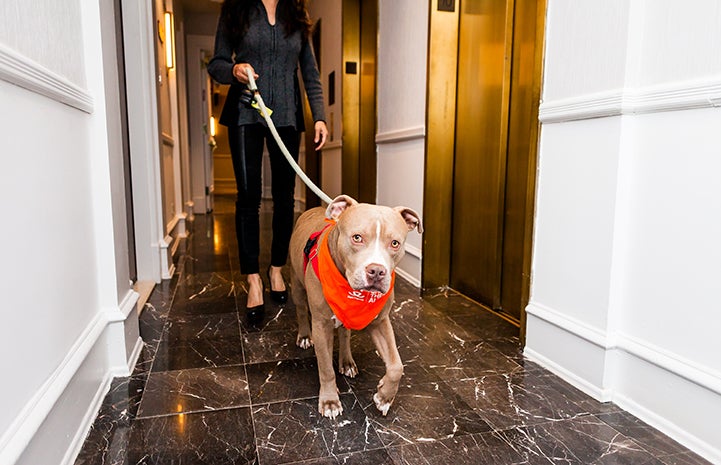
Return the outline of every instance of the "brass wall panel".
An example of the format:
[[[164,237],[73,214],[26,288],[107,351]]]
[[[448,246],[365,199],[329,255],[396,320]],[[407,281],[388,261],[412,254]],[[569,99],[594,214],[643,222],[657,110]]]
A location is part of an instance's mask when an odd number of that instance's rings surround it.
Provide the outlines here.
[[[374,203],[376,199],[376,148],[375,143],[376,121],[376,66],[378,13],[377,0],[343,0],[343,90],[342,129],[343,133],[342,158],[342,187],[343,193],[350,195],[360,201]],[[349,63],[355,69],[352,73],[345,67]]]
[[[479,0],[462,2],[461,7],[458,48],[458,67],[455,162],[453,192],[453,218],[450,285],[455,289],[493,308],[501,308],[502,241],[503,235],[505,176],[511,64],[507,57],[512,42],[513,0]]]
[[[359,195],[359,159],[360,123],[359,117],[360,105],[360,73],[352,74],[345,71],[346,63],[360,63],[360,0],[343,0],[342,19],[343,60],[341,71],[342,77],[342,192],[357,199]]]
[[[378,0],[363,0],[360,5],[360,63],[358,71],[360,80],[359,131],[359,190],[357,199],[362,202],[371,203],[376,203],[377,193],[377,153],[375,140],[377,115],[376,106],[376,70],[378,26]]]
[[[503,245],[502,296],[502,310],[517,320],[521,320],[529,295],[533,210],[534,203],[538,126],[538,109],[540,97],[540,86],[543,43],[542,33],[545,2],[537,0],[515,0],[514,31],[507,164]],[[540,30],[541,38],[537,37]]]
[[[422,288],[426,290],[448,285],[450,270],[450,240],[452,216],[452,198],[456,95],[456,77],[459,15],[457,7],[454,12],[438,11],[438,0],[430,0],[429,18],[427,87],[426,132],[424,183],[424,223],[422,277]]]

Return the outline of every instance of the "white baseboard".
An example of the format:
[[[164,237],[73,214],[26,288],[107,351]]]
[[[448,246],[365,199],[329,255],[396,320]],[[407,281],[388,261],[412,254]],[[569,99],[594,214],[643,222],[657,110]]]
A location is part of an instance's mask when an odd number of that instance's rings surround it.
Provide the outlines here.
[[[612,401],[612,396],[610,392],[595,385],[584,378],[577,375],[572,371],[567,369],[532,349],[525,347],[523,354],[525,357],[557,375],[573,386],[597,400],[604,402]]]
[[[402,277],[414,286],[420,288],[421,286],[421,261],[419,257],[410,253],[407,253],[395,269],[396,274]],[[406,252],[408,252],[408,245],[406,245]]]
[[[137,302],[137,306],[138,316],[142,312],[148,299],[152,292],[154,288],[156,283],[153,281],[147,280],[149,281],[137,281],[134,285],[134,290],[140,295]]]
[[[601,401],[612,401],[618,405],[692,450],[715,463],[721,463],[721,434],[713,422],[721,413],[721,373],[642,340],[620,333],[610,334],[534,302],[527,307],[527,344],[523,354],[584,392]],[[670,387],[661,397],[653,395],[662,388]]]
[[[117,377],[126,377],[131,375],[134,369],[144,345],[142,339],[138,338],[133,350],[129,356],[127,362],[127,366],[113,368],[106,374],[98,388],[88,408],[76,433],[71,442],[61,463],[63,465],[70,465],[74,463],[83,446],[89,432],[101,408],[105,397],[108,393],[111,387],[113,379]]]
[[[124,309],[119,308],[108,310],[100,310],[89,323],[68,352],[65,358],[25,405],[7,429],[0,439],[0,463],[14,464],[24,453],[32,455],[45,448],[46,444],[32,444],[42,426],[56,422],[65,422],[64,418],[82,418],[80,426],[74,434],[64,436],[74,438],[64,445],[61,435],[54,446],[63,447],[66,459],[75,457],[96,415],[103,398],[108,389],[113,376],[126,375],[134,366],[142,348],[142,341],[137,341],[133,350],[127,360],[126,366],[113,366],[108,355],[107,340],[108,332],[113,325],[122,324]],[[91,400],[85,409],[81,404],[82,412],[78,411],[78,402],[60,402],[61,398],[86,397],[73,389],[87,389],[90,379],[85,379],[89,373],[95,373],[99,370],[105,371]],[[138,295],[131,291],[128,298],[124,299],[124,307],[134,308],[135,303],[133,295]],[[113,350],[123,350],[122,359],[126,359],[124,346]],[[90,359],[93,366],[84,365]]]
[[[130,376],[133,372],[145,344],[141,337],[138,337],[132,352],[129,354],[127,362],[127,369],[122,373],[113,373],[113,375],[118,377],[125,376]]]
[[[112,373],[107,373],[92,399],[84,416],[81,422],[81,427],[77,429],[76,433],[72,439],[66,452],[61,462],[62,465],[69,465],[74,463],[83,446],[85,439],[91,428],[93,423],[99,412],[106,394],[109,392],[113,378]]]
[[[420,280],[409,273],[399,268],[396,268],[395,272],[400,276],[407,280],[410,283],[414,286],[420,288],[421,284]]]
[[[714,444],[702,440],[697,436],[689,433],[689,431],[670,421],[663,416],[647,408],[630,398],[621,394],[615,393],[613,401],[616,405],[635,416],[659,431],[664,433],[681,444],[704,458],[714,464],[721,464],[721,450],[717,442]],[[716,425],[711,428],[717,429]]]
[[[66,388],[107,325],[104,313],[98,313],[86,328],[70,350],[66,357],[26,404],[0,439],[0,463],[14,463],[30,442],[34,435]]]

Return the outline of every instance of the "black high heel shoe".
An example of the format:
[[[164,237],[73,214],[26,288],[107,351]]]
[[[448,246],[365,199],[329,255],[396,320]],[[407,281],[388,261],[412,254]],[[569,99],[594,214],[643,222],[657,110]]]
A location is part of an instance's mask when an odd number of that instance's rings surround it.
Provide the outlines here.
[[[264,303],[251,307],[246,307],[246,319],[249,325],[253,326],[257,326],[263,321],[265,314],[265,310]],[[262,288],[262,282],[261,285]]]
[[[288,294],[287,285],[285,290],[281,291],[274,291],[272,288],[272,284],[269,284],[270,289],[269,293],[272,300],[279,304],[283,304],[287,302],[288,298]],[[271,268],[269,265],[267,272],[269,283],[272,282],[270,274]]]
[[[264,304],[262,304],[252,307],[246,307],[246,318],[249,325],[254,326],[260,324],[263,320],[265,315],[265,311]]]

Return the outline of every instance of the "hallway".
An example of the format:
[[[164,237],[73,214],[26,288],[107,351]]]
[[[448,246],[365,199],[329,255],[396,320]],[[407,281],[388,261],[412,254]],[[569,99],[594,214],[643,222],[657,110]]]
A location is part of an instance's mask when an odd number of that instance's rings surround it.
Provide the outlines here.
[[[596,402],[537,365],[523,359],[516,328],[450,290],[421,300],[418,290],[399,278],[392,322],[405,368],[401,389],[387,417],[380,416],[371,399],[383,367],[365,333],[353,334],[354,356],[361,372],[355,380],[336,375],[345,413],[334,422],[316,413],[318,383],[314,354],[295,347],[295,317],[293,305],[279,307],[266,301],[267,319],[261,328],[248,327],[244,319],[244,290],[238,270],[232,199],[219,197],[214,214],[196,216],[190,237],[181,245],[175,276],[156,287],[140,318],[140,331],[146,345],[131,378],[116,378],[75,464],[282,464],[490,464],[553,463],[700,464],[709,463],[613,405]],[[268,230],[269,213],[262,211],[261,226]]]

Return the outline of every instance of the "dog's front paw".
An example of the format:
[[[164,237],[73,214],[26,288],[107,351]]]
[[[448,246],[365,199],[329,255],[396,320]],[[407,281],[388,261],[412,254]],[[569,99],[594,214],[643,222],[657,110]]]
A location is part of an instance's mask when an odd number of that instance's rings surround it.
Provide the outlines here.
[[[320,414],[327,418],[334,419],[343,413],[343,408],[339,399],[340,398],[330,399],[326,399],[324,400],[322,396],[319,401],[318,408]]]
[[[313,342],[312,339],[308,336],[304,336],[298,335],[297,338],[296,342],[297,346],[301,348],[302,349],[307,349],[313,346]]]
[[[394,399],[386,399],[377,392],[373,397],[374,402],[377,408],[382,414],[384,416],[386,416],[389,410]]]

